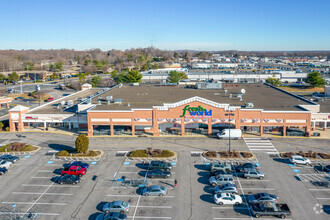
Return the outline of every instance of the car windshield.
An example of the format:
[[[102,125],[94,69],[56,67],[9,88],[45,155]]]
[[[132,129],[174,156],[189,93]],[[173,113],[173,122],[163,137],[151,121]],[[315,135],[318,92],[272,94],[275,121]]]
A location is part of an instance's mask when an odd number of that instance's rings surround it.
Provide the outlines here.
[[[123,201],[122,204],[122,206],[126,207],[127,205],[127,203]]]
[[[261,195],[260,194],[256,194],[255,197],[257,199],[259,199]]]
[[[165,188],[163,187],[161,187],[161,190],[165,190]]]
[[[77,170],[78,171],[82,168],[80,167],[78,167]]]
[[[231,194],[230,197],[233,199],[235,199],[235,196]]]

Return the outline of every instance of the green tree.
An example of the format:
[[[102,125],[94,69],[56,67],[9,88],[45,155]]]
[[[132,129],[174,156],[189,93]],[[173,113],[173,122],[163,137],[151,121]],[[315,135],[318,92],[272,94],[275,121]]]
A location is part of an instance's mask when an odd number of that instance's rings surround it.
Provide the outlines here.
[[[155,62],[152,66],[152,69],[159,69],[159,65],[156,63]]]
[[[147,64],[143,64],[140,69],[141,71],[145,71],[150,68],[148,66]]]
[[[279,86],[281,83],[280,79],[272,77],[270,77],[266,79],[266,82],[274,86]]]
[[[9,74],[8,79],[8,81],[12,82],[16,82],[19,81],[20,77],[19,76],[16,72],[12,72],[12,74]]]
[[[129,71],[127,75],[126,73],[126,82],[129,83],[135,83],[139,82],[137,83],[141,82],[142,77],[142,73],[141,75],[138,70],[131,70],[133,71]]]
[[[0,130],[2,130],[4,126],[4,125],[1,121],[0,123]]]
[[[79,73],[78,76],[79,79],[78,80],[79,83],[82,84],[86,82],[86,75],[82,73]]]
[[[25,70],[30,71],[32,71],[34,68],[34,63],[30,62],[26,62],[25,65]]]
[[[54,80],[59,78],[59,77],[55,72],[49,77]]]
[[[111,73],[111,76],[114,80],[115,76],[119,73],[118,72],[117,70],[113,70]]]
[[[169,75],[167,79],[169,83],[177,83],[182,79],[186,79],[188,78],[186,74],[184,72],[170,71]]]
[[[95,76],[91,79],[91,83],[93,87],[98,87],[101,83],[102,79],[101,76]]]
[[[6,76],[4,74],[0,73],[0,82],[3,82],[6,78]]]
[[[82,153],[86,153],[88,151],[89,145],[89,141],[88,137],[84,134],[80,134],[77,138],[75,142],[75,145],[77,152]]]
[[[56,72],[57,71],[60,72],[58,71],[63,71],[63,62],[56,62],[55,65]]]
[[[314,87],[318,87],[323,86],[327,83],[326,82],[324,78],[322,78],[321,74],[318,72],[312,72],[308,74],[306,80],[305,78],[305,82],[310,84]]]
[[[114,77],[115,82],[120,83],[125,83],[126,81],[126,73],[124,72],[122,72],[118,74]]]
[[[95,66],[98,70],[101,70],[103,66],[102,62],[99,60],[94,60],[93,62]]]

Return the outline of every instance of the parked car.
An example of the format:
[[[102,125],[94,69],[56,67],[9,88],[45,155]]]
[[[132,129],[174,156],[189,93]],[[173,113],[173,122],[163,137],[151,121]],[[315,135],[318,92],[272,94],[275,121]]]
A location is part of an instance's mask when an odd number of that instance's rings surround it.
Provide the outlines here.
[[[212,170],[211,172],[210,170],[210,174],[209,172],[210,176],[216,176],[222,174],[232,174],[232,172],[230,171],[227,172],[222,170]]]
[[[117,212],[124,213],[128,212],[130,207],[130,203],[129,202],[119,201],[113,201],[115,202],[107,203],[103,206],[103,211],[107,213],[110,212]]]
[[[330,165],[327,165],[323,167],[323,171],[329,173],[330,171]]]
[[[219,205],[227,204],[231,204],[238,205],[242,203],[242,199],[241,196],[232,194],[230,193],[221,193],[219,194],[215,194],[214,197],[214,202]]]
[[[152,170],[157,169],[172,170],[173,168],[172,164],[167,162],[161,161],[151,161],[150,166],[149,164],[149,169]]]
[[[241,164],[237,166],[236,167],[236,171],[239,172],[243,172],[244,170],[244,169],[248,168],[252,168],[257,169],[257,166],[255,164],[249,163],[243,163],[245,164]]]
[[[209,183],[214,187],[218,185],[230,184],[234,184],[234,180],[233,175],[229,174],[225,174],[223,175],[221,174],[217,176],[213,176],[209,178]]]
[[[5,155],[0,156],[0,159],[3,160],[8,161],[14,163],[18,161],[19,161],[20,158],[19,157],[7,154]]]
[[[85,163],[81,161],[75,161],[71,163],[67,163],[62,166],[65,168],[70,168],[72,166],[79,166],[84,168],[87,169],[89,168],[89,164],[87,163]]]
[[[80,182],[80,177],[78,176],[66,174],[64,176],[60,176],[57,181],[60,184],[76,184]]]
[[[96,220],[127,220],[127,215],[123,213],[115,212],[111,212],[107,214],[103,213],[99,214],[96,218]]]
[[[234,184],[225,184],[221,186],[217,186],[214,188],[214,192],[217,194],[222,193],[228,193],[237,194],[238,192],[237,186]]]
[[[289,160],[291,163],[296,164],[311,165],[311,161],[307,158],[305,158],[301,156],[297,155],[294,155],[290,157]]]
[[[53,97],[49,97],[47,100],[47,102],[50,102],[54,100],[54,98]]]
[[[171,177],[171,173],[168,171],[164,171],[160,169],[154,169],[156,170],[148,171],[147,176],[149,178],[167,178]]]
[[[247,201],[248,199],[248,203],[255,204],[253,203],[268,202],[275,202],[275,203],[277,202],[277,198],[276,195],[274,195],[267,193],[256,193],[258,194],[253,194],[248,196]]]
[[[248,179],[250,178],[254,178],[263,179],[264,177],[264,173],[256,169],[252,168],[246,168],[245,167],[243,176]]]
[[[7,161],[3,160],[0,160],[0,167],[3,168],[7,168],[7,169],[11,166],[12,162]]]
[[[8,172],[7,168],[0,168],[0,175],[2,175]]]
[[[61,172],[62,175],[66,174],[75,175],[81,176],[86,174],[87,170],[88,169],[78,166],[72,166],[69,168],[64,168]]]
[[[152,185],[152,186],[145,188],[144,187],[143,194],[145,196],[163,196],[167,194],[167,190],[166,187],[165,187],[158,185]]]
[[[220,162],[213,162],[211,163],[210,164],[210,171],[218,170],[222,170],[224,172],[230,172],[232,170],[231,165],[232,164]]]
[[[251,205],[250,209],[252,214],[257,218],[261,217],[262,216],[277,216],[283,219],[287,217],[289,215],[291,215],[291,212],[287,204],[277,204],[273,202],[266,202],[264,203],[259,203]]]

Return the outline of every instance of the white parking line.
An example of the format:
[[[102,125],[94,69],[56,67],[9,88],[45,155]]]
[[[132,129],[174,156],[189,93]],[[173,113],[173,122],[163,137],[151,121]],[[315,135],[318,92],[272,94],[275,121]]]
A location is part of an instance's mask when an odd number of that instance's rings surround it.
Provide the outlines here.
[[[227,220],[232,219],[250,219],[252,218],[240,217],[242,218],[239,217],[237,218],[212,218],[215,219],[229,219]]]
[[[241,184],[239,179],[237,179],[239,186],[241,189],[243,196],[244,194],[244,192]],[[250,209],[248,209],[249,214],[250,218],[248,218],[253,220],[252,214]],[[247,201],[245,197],[243,197],[244,200],[247,205]],[[234,171],[236,176],[237,176],[237,173],[235,169]]]
[[[172,206],[130,206],[134,208],[134,207],[141,208],[155,208],[170,209],[174,207]]]
[[[35,203],[35,205],[51,205],[60,206],[64,206],[68,204],[65,203]],[[1,202],[4,204],[33,204],[33,202]]]
[[[154,217],[140,216],[135,216],[134,218],[133,217],[134,216],[126,216],[129,218],[133,218],[134,219],[135,218],[142,219],[172,219],[172,217]]]
[[[36,172],[51,172],[52,173],[54,171],[48,170],[39,170]]]
[[[311,191],[330,191],[330,189],[308,189]]]
[[[106,196],[113,197],[136,197],[136,198],[140,196],[138,195],[108,195]],[[161,196],[164,198],[173,198],[176,196]],[[149,197],[144,197],[142,198],[147,198],[152,197],[150,198],[156,197],[158,196],[147,196]]]
[[[45,193],[31,192],[12,192],[12,194],[25,195],[50,195],[65,196],[71,196],[75,194],[60,193],[49,193],[43,192]],[[47,190],[49,189],[48,187]]]
[[[29,178],[36,179],[46,179],[47,178],[48,179],[53,177],[55,176],[51,176],[49,177],[31,177]]]
[[[272,191],[276,189],[268,188],[244,188],[244,190],[265,190]],[[239,187],[241,188],[237,188],[240,189],[243,191],[243,188]]]
[[[17,215],[27,215],[31,213],[26,212],[1,212],[1,214]],[[37,214],[39,215],[52,216],[57,216],[61,214],[57,213],[42,213],[38,212]]]
[[[212,207],[212,209],[233,209],[233,206],[229,206],[231,207]],[[235,209],[248,209],[248,207],[242,207],[236,206]]]
[[[250,179],[243,179],[239,181],[242,182],[249,182],[253,181],[262,182],[268,182],[271,180],[266,180],[254,179],[256,180]]]
[[[315,198],[318,200],[330,200],[330,198]]]
[[[141,195],[139,195],[138,201],[134,211],[133,218],[133,220],[135,219],[136,212],[141,198]]]
[[[35,187],[48,187],[49,185],[34,184],[22,184],[22,186]],[[53,187],[65,187],[74,188],[78,188],[81,186],[71,185],[53,185]]]

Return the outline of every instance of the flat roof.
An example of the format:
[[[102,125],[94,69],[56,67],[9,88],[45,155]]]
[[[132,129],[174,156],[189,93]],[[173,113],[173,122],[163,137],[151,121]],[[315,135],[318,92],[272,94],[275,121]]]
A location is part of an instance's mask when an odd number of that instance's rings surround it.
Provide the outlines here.
[[[187,88],[183,85],[173,86],[160,86],[156,84],[141,84],[138,86],[131,86],[125,85],[120,88],[113,89],[101,95],[102,96],[101,105],[97,105],[93,110],[131,110],[132,108],[145,109],[150,109],[154,106],[161,106],[165,103],[173,103],[196,96],[198,96],[215,102],[227,104],[228,103],[232,106],[245,106],[246,101],[254,104],[254,109],[259,109],[279,111],[304,111],[297,106],[303,104],[309,104],[304,101],[262,84],[237,84],[233,85],[229,84],[223,84],[224,89],[198,90],[200,89]],[[113,104],[107,105],[106,96],[111,96],[115,99],[123,99],[122,104]],[[241,102],[237,96],[243,87],[246,91]],[[99,100],[99,96],[92,100],[92,104],[97,104]],[[230,93],[232,94],[232,98],[228,98]],[[225,89],[228,91],[225,95]]]
[[[65,110],[57,109],[57,106],[63,101],[67,102],[66,103],[70,100],[72,100],[74,105],[80,102],[81,100],[82,99],[90,96],[97,93],[97,92],[103,90],[101,89],[87,89],[89,90],[85,90],[78,93],[75,93],[70,96],[64,98],[60,100],[56,100],[51,104],[47,105],[28,113],[35,114],[71,114],[76,112],[74,111],[72,111],[72,109]],[[30,112],[32,110],[31,108]]]

